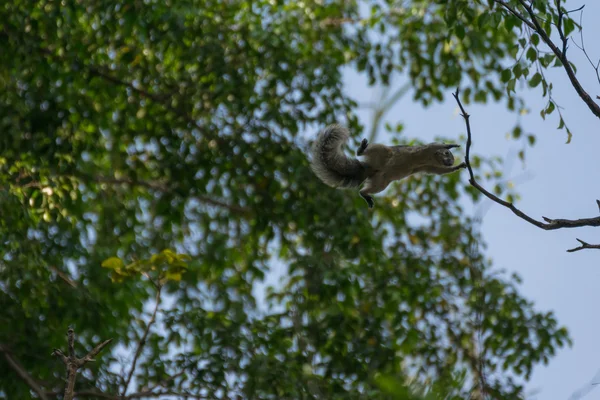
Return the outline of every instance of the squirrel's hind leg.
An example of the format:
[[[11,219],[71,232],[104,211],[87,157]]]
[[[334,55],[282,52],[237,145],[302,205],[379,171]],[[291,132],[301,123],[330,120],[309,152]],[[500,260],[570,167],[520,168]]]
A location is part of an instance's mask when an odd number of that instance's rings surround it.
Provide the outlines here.
[[[373,208],[374,206],[374,201],[373,197],[369,195],[362,192],[362,191],[360,192],[359,192],[361,197],[367,202],[369,208]]]
[[[376,174],[366,180],[365,186],[359,191],[360,196],[365,200],[370,208],[374,208],[374,202],[373,198],[370,194],[375,194],[380,192],[386,189],[390,182],[384,176]]]

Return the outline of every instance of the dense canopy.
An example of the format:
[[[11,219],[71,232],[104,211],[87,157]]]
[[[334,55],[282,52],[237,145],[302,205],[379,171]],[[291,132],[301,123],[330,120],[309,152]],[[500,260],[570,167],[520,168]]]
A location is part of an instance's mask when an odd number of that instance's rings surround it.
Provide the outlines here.
[[[518,24],[509,15],[483,1],[427,1],[360,3],[352,1],[77,1],[12,0],[0,6],[0,346],[4,354],[11,354],[53,399],[63,390],[65,370],[50,354],[53,348],[64,348],[67,326],[74,325],[80,354],[111,337],[114,342],[78,375],[77,390],[97,390],[114,396],[152,390],[214,398],[273,398],[382,399],[399,391],[406,377],[435,382],[459,398],[480,386],[485,368],[485,391],[512,400],[536,364],[547,361],[569,338],[551,313],[539,311],[518,293],[518,278],[493,271],[475,222],[461,206],[466,195],[477,197],[461,174],[413,177],[392,186],[371,213],[358,196],[324,186],[308,168],[309,133],[331,122],[345,122],[361,138],[355,102],[343,92],[343,72],[351,68],[367,75],[373,83],[388,83],[392,73],[409,77],[415,100],[425,105],[441,100],[460,83],[466,101],[502,100],[513,110],[518,102],[506,89],[505,60],[517,56]],[[0,396],[18,400],[39,395],[0,357]],[[125,383],[131,361],[153,311],[157,292],[154,266],[169,269],[156,320],[141,351],[132,383]],[[275,269],[284,271],[284,281],[264,292],[261,282]],[[141,259],[129,273],[114,272],[123,266],[115,257],[127,264]],[[164,249],[190,256],[186,262],[165,256]]]

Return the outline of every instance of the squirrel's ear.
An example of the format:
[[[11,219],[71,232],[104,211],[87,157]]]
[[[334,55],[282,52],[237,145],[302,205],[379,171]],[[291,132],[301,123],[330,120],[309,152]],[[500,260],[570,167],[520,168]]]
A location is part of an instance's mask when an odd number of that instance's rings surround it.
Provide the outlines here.
[[[449,149],[460,147],[460,145],[458,144],[445,144],[444,148]]]

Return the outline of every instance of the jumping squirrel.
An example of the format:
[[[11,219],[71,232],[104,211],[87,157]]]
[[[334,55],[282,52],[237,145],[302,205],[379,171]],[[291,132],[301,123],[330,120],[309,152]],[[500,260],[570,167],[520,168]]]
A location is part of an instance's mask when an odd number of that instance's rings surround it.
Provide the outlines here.
[[[424,145],[409,146],[405,145],[391,146],[379,144],[369,144],[367,139],[363,139],[355,154],[363,157],[364,161],[349,157],[344,154],[342,147],[349,139],[349,130],[341,125],[334,124],[327,127],[319,133],[312,147],[311,168],[318,178],[328,185],[337,188],[355,188],[366,182],[359,192],[371,209],[374,205],[373,194],[380,193],[393,181],[399,180],[419,172],[434,174],[447,174],[467,167],[464,162],[454,166],[454,156],[449,150],[460,146],[456,144],[432,143]]]

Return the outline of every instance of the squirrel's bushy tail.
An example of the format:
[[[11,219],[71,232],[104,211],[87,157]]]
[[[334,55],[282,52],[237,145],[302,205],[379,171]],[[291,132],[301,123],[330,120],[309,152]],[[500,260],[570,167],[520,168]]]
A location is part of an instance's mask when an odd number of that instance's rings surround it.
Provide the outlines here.
[[[338,125],[331,125],[320,131],[312,147],[312,155],[311,168],[318,178],[328,185],[333,187],[344,188],[358,187],[367,177],[367,167],[357,159],[346,156],[342,149],[343,144],[349,139],[349,132],[345,127]]]

